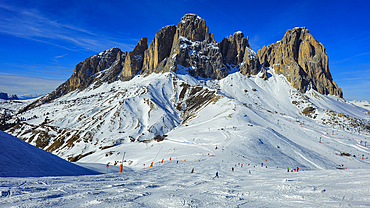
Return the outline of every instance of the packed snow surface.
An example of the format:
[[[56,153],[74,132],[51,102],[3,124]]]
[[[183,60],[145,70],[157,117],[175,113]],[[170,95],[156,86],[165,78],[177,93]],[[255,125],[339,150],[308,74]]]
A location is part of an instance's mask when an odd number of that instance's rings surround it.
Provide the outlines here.
[[[301,168],[298,172],[287,172],[286,167],[279,167],[257,164],[250,164],[240,155],[231,153],[230,149],[217,149],[212,156],[205,155],[201,156],[201,161],[167,160],[163,163],[133,171],[125,167],[123,174],[118,173],[118,168],[111,168],[108,174],[81,176],[29,178],[1,178],[0,185],[0,207],[366,207],[370,206],[370,182],[368,178],[370,173],[369,169],[325,170],[309,170]],[[220,176],[215,178],[216,171]],[[194,167],[194,173],[190,172]]]
[[[71,163],[59,157],[34,146],[27,143],[21,140],[2,131],[0,131],[0,177],[25,177],[56,176],[88,175],[89,174],[98,174],[98,172],[87,169]]]

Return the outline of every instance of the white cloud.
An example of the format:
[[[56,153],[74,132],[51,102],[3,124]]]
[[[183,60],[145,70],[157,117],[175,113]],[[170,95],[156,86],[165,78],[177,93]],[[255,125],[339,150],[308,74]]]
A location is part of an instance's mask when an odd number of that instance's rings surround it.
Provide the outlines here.
[[[345,59],[333,62],[330,63],[332,64],[336,64],[344,62],[356,57],[370,54],[370,52],[366,52],[364,53],[358,54]]]
[[[0,91],[5,92],[9,94],[15,94],[19,95],[26,94],[46,94],[52,91],[65,81],[66,80],[59,80],[49,79],[34,77],[23,76],[4,74],[0,74]]]
[[[124,50],[130,50],[136,45],[120,43],[117,38],[109,37],[109,35],[99,32],[92,32],[80,27],[67,23],[63,23],[52,19],[46,16],[36,9],[24,8],[16,8],[16,7],[0,3],[0,15],[0,33],[28,39],[31,40],[45,43],[69,50],[75,51],[81,49],[95,51],[100,51],[109,47],[117,46]]]

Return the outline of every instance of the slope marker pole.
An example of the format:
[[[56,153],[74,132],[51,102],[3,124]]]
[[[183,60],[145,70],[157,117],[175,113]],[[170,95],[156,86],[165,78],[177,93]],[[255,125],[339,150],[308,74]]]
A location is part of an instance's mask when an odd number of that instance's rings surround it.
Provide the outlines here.
[[[162,149],[164,147],[161,147],[161,148],[157,154],[152,162],[152,164],[153,164],[158,155]]]
[[[171,147],[167,152],[163,158],[164,158],[166,157],[168,153],[171,149]],[[165,159],[162,159],[162,164],[163,162],[163,160]]]
[[[171,155],[169,160],[171,161],[171,159],[173,155],[175,151],[176,147],[172,150],[174,150],[172,154],[172,155]]]
[[[123,163],[126,152],[124,152],[123,158],[121,164],[120,163],[119,173],[122,173],[123,171]]]
[[[124,152],[123,158],[122,161],[122,165],[123,163],[126,152]]]

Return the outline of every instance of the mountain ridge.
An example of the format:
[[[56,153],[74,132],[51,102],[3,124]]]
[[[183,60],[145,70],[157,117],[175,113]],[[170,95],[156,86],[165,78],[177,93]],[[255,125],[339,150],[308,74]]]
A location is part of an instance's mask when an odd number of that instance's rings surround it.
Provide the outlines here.
[[[286,161],[274,161],[282,165],[294,164],[298,161],[300,165],[315,168],[318,163],[320,167],[334,168],[339,159],[335,156],[329,161],[317,160],[318,156],[323,157],[323,148],[312,154],[303,144],[316,146],[314,141],[323,136],[329,139],[328,132],[334,128],[343,132],[347,137],[353,133],[370,132],[370,126],[367,112],[362,108],[354,106],[336,95],[322,94],[317,90],[320,82],[315,75],[324,74],[320,67],[325,65],[327,60],[324,51],[300,51],[301,46],[293,41],[286,40],[278,46],[273,45],[260,56],[250,48],[247,38],[241,31],[227,37],[220,43],[215,42],[203,19],[191,14],[176,25],[165,26],[156,35],[148,47],[146,38],[142,38],[132,52],[123,52],[118,48],[109,49],[89,58],[77,65],[72,77],[54,91],[33,102],[17,103],[4,102],[1,109],[4,124],[13,123],[7,132],[25,141],[70,161],[97,162],[119,164],[124,149],[135,155],[125,162],[134,166],[146,161],[133,149],[152,155],[151,147],[164,144],[171,148],[181,147],[186,154],[190,154],[188,145],[202,144],[194,147],[211,151],[215,144],[221,146],[231,143],[247,147],[238,149],[258,163],[267,153],[273,161],[273,155],[263,150],[268,143],[268,148]],[[291,68],[287,66],[296,66],[291,74],[299,74],[296,78],[307,81],[312,79],[310,87],[295,88],[284,71]],[[288,147],[300,152],[298,156],[294,151],[276,150],[276,142],[289,143]],[[310,125],[316,130],[315,137],[297,123]],[[184,38],[182,30],[200,31],[201,35],[190,34]],[[358,145],[360,140],[349,139],[349,145]],[[296,32],[290,40],[299,40],[300,35]],[[286,51],[281,52],[283,44],[289,46]],[[316,161],[314,165],[300,156]],[[283,68],[274,61],[282,60]],[[332,151],[330,144],[324,151]],[[309,36],[306,30],[304,37]],[[309,47],[311,43],[306,41]]]
[[[343,97],[343,93],[333,80],[328,68],[328,59],[324,46],[313,38],[305,27],[295,28],[287,31],[282,40],[262,48],[255,53],[251,48],[248,42],[248,37],[244,37],[243,33],[239,31],[223,39],[220,43],[216,42],[204,19],[195,14],[185,14],[177,25],[171,25],[161,28],[148,46],[146,37],[142,38],[132,52],[123,52],[117,47],[106,50],[88,58],[84,61],[77,64],[71,77],[55,90],[21,110],[22,112],[51,101],[76,89],[81,90],[85,89],[91,84],[99,85],[104,82],[110,82],[118,80],[128,81],[138,74],[147,75],[154,72],[159,73],[171,71],[176,72],[179,66],[184,67],[194,77],[222,79],[228,75],[228,71],[233,67],[245,75],[255,75],[261,70],[264,74],[264,80],[268,78],[264,67],[275,66],[278,74],[283,74],[296,89],[302,92],[312,88],[323,94],[329,94]],[[280,44],[278,49],[272,49],[276,47]],[[291,36],[295,38],[287,38]]]
[[[97,161],[117,164],[123,148],[128,148],[143,145],[148,147],[156,144],[152,142],[169,135],[169,139],[177,141],[180,137],[186,143],[199,136],[197,131],[187,135],[177,135],[179,131],[205,125],[202,129],[202,137],[207,138],[211,135],[223,133],[219,129],[224,129],[228,126],[234,126],[241,130],[240,135],[250,134],[252,129],[246,127],[257,126],[273,130],[263,131],[270,136],[293,139],[287,132],[280,129],[279,120],[300,120],[305,123],[314,123],[318,126],[328,128],[333,127],[351,132],[370,130],[370,126],[362,109],[349,104],[344,100],[330,95],[326,96],[318,93],[313,88],[304,94],[294,89],[284,76],[277,74],[270,68],[265,71],[269,77],[268,81],[263,79],[263,72],[248,77],[238,72],[231,73],[223,79],[197,79],[187,73],[176,73],[172,72],[158,73],[153,73],[147,76],[139,75],[128,81],[118,81],[110,83],[104,83],[98,87],[92,85],[82,91],[76,90],[48,103],[16,115],[25,119],[6,131],[38,147],[53,153],[70,161],[92,162]],[[218,137],[217,143],[222,144]],[[312,140],[307,134],[307,140]],[[138,162],[139,158],[131,160]],[[235,138],[235,142],[242,141]]]

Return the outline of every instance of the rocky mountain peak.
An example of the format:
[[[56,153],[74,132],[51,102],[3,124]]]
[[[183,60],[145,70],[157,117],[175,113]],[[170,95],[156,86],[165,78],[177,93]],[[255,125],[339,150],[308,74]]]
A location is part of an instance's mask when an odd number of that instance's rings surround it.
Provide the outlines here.
[[[132,79],[137,74],[146,74],[172,71],[178,73],[188,73],[195,77],[221,79],[227,76],[230,70],[238,70],[246,76],[257,75],[260,71],[263,75],[263,79],[268,79],[267,72],[267,67],[273,67],[276,73],[284,75],[294,88],[302,92],[312,88],[323,94],[329,94],[343,97],[341,89],[334,82],[328,68],[328,58],[324,46],[312,37],[308,30],[304,27],[298,27],[288,30],[281,41],[264,47],[256,53],[251,49],[248,40],[240,30],[223,39],[221,43],[217,43],[211,34],[205,20],[195,14],[185,14],[177,25],[165,26],[158,31],[149,46],[146,37],[142,38],[131,52],[123,52],[117,47],[106,50],[88,58],[84,61],[76,65],[75,69],[71,77],[54,91],[44,96],[21,111],[50,101],[76,89],[83,90],[92,84],[96,87],[105,82],[112,82],[118,79],[125,81]]]
[[[144,52],[148,47],[147,43],[147,39],[148,38],[144,37],[139,40],[133,51],[129,52],[126,58],[125,59],[124,65],[121,74],[121,76],[123,80],[128,80],[130,79],[139,72],[141,71],[143,65],[144,59]]]
[[[163,66],[159,67],[158,66],[162,61],[170,55],[173,42],[176,31],[176,26],[174,25],[170,25],[162,28],[155,34],[155,36],[150,44],[148,48],[149,49],[144,52],[144,59],[142,73],[148,74],[149,73],[155,72],[159,72],[163,70]]]
[[[301,92],[304,92],[310,88],[317,90],[320,94],[330,94],[340,97],[344,96],[341,90],[333,80],[328,67],[328,59],[325,48],[322,44],[313,38],[313,37],[305,27],[297,27],[286,31],[282,40],[270,45],[266,46],[259,50],[257,54],[260,62],[264,67],[273,66],[276,73],[283,74],[292,85],[295,88]]]
[[[195,14],[186,14],[180,19],[182,20],[178,23],[177,28],[176,37],[178,38],[181,36],[186,38],[192,41],[199,41],[208,40],[214,42],[213,36],[209,33],[209,29],[204,19]]]
[[[121,71],[123,63],[125,60],[127,53],[122,51],[117,47],[115,47],[101,52],[88,58],[76,65],[73,73],[70,78],[56,89],[48,94],[41,97],[37,100],[28,105],[19,111],[22,112],[26,111],[30,109],[49,102],[66,94],[75,90],[83,90],[93,84],[98,85],[104,82],[112,82],[117,80],[118,76]]]
[[[232,35],[226,37],[228,38],[224,38],[220,44],[221,52],[225,63],[230,64],[237,65],[243,61],[244,54],[247,46],[248,47],[250,48],[248,41],[248,37],[245,38],[243,33],[241,31],[237,31]]]

